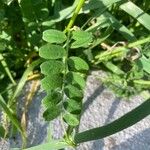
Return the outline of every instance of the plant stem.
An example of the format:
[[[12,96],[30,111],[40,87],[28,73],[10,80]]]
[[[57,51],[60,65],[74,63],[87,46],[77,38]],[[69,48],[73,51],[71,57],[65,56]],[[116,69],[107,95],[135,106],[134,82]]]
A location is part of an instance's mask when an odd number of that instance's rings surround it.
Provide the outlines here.
[[[73,15],[68,24],[64,32],[68,32],[70,30],[74,23],[76,19],[76,17],[77,17],[80,10],[84,4],[85,0],[80,0],[75,10]]]
[[[128,48],[131,48],[145,43],[150,42],[150,35],[149,37],[142,39],[139,40],[135,42],[133,42],[127,45]]]
[[[145,85],[149,85],[150,87],[150,81],[142,80],[134,80],[133,82],[136,84]]]

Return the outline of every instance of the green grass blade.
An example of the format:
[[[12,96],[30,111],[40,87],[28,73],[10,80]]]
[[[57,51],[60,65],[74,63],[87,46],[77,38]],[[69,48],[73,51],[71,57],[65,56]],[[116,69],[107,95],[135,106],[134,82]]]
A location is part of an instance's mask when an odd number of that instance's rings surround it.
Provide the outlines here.
[[[23,150],[55,150],[62,149],[70,146],[65,142],[63,141],[54,140],[56,141],[51,141],[45,144],[43,144],[33,147],[25,149]]]
[[[44,61],[41,59],[39,59],[31,63],[29,67],[27,68],[23,74],[22,78],[20,79],[19,84],[18,84],[14,93],[12,97],[13,98],[9,100],[11,101],[8,102],[8,104],[10,107],[14,101],[14,99],[18,96],[19,96],[20,93],[22,89],[25,84],[25,83],[27,80],[27,78],[29,74],[30,73],[34,70],[33,69],[41,63]]]
[[[105,14],[104,12],[104,16],[105,16],[107,20],[108,17],[110,21],[113,28],[119,32],[121,34],[122,34],[123,37],[129,41],[135,41],[136,39],[136,38],[132,32],[125,26],[118,21],[115,17],[108,12],[106,12]]]
[[[11,121],[21,134],[22,135],[24,136],[24,134],[20,123],[17,118],[10,109],[10,107],[9,109],[3,98],[0,93],[0,104],[3,109],[3,110],[7,115],[8,117]]]
[[[150,15],[149,15],[146,13],[141,9],[133,3],[130,1],[128,2],[127,2],[121,5],[120,8],[133,17],[139,21],[137,22],[140,22],[143,26],[149,30],[150,30]]]
[[[0,61],[3,67],[9,78],[13,84],[13,85],[17,85],[16,84],[15,80],[14,80],[12,75],[6,62],[4,59],[3,55],[1,53],[0,56]]]
[[[150,99],[148,99],[139,106],[134,109],[126,114],[120,118],[107,125],[100,127],[92,129],[79,133],[75,135],[75,139],[74,139],[76,143],[79,143],[94,140],[100,139],[111,135],[123,130],[133,125],[141,120],[150,114]]]

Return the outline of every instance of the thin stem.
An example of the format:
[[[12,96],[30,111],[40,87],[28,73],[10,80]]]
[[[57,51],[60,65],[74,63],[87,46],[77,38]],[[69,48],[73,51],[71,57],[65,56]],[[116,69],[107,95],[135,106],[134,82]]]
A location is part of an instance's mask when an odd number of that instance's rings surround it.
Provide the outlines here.
[[[63,62],[65,66],[65,70],[63,75],[63,79],[62,92],[62,108],[63,110],[63,105],[64,97],[65,93],[64,92],[65,84],[66,76],[68,72],[68,66],[67,62],[68,56],[69,47],[70,37],[70,32],[68,32],[67,40],[64,46],[66,49],[66,54],[63,58]],[[61,113],[61,124],[64,131],[64,135],[65,134],[64,136],[67,136],[67,135],[63,122],[63,118]]]
[[[136,84],[145,85],[149,85],[150,87],[150,81],[142,80],[134,80],[133,82]]]
[[[150,35],[149,37],[142,39],[139,40],[135,42],[133,42],[127,45],[128,48],[131,48],[145,43],[150,42]]]
[[[80,0],[75,10],[73,15],[68,24],[64,32],[68,32],[71,28],[73,25],[76,19],[76,17],[77,17],[79,12],[84,4],[85,0]]]

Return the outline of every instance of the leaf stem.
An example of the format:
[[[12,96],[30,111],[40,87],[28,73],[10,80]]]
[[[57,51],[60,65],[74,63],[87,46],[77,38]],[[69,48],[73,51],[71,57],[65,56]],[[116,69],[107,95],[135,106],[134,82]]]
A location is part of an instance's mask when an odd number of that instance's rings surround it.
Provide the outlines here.
[[[71,28],[73,25],[76,19],[76,17],[77,17],[79,12],[84,4],[85,0],[80,0],[75,10],[73,15],[68,24],[64,32],[68,32]]]

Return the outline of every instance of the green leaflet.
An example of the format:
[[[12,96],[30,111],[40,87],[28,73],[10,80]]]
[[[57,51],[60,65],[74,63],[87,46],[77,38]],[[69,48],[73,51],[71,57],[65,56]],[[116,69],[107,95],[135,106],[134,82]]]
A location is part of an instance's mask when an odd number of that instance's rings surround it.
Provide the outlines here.
[[[139,60],[139,61],[142,65],[143,70],[150,74],[150,58],[148,59],[143,55]]]
[[[41,64],[40,69],[41,67],[41,73],[45,75],[55,74],[59,73],[63,73],[62,72],[64,69],[64,65],[61,61],[53,60],[48,60],[50,61],[45,61],[45,62]]]
[[[39,49],[39,54],[42,58],[49,59],[58,59],[63,57],[64,55],[65,57],[66,52],[65,54],[65,50],[62,46],[56,45],[54,45],[49,43],[43,46]]]
[[[63,117],[64,119],[67,123],[68,124],[71,126],[76,126],[80,123],[79,122],[77,115],[69,114],[71,113],[66,113]]]
[[[59,43],[57,44],[65,42],[67,38],[64,32],[62,32],[57,30],[49,29],[51,30],[47,30],[43,32],[43,40],[47,41],[45,42],[54,43]]]
[[[69,58],[68,61],[68,65],[71,71],[85,71],[89,70],[89,67],[87,63],[82,59],[78,57],[73,56]]]
[[[42,100],[42,104],[43,104],[45,108],[47,108],[52,105],[56,105],[61,101],[62,97],[61,93],[57,91],[50,91],[52,92],[48,92],[46,97]]]
[[[75,141],[76,143],[80,143],[89,141],[94,140],[101,139],[105,137],[109,136],[129,127],[133,125],[141,120],[150,114],[150,99],[148,99],[139,106],[134,109],[126,114],[120,118],[107,125],[100,127],[89,130],[79,133],[75,135]]]
[[[89,45],[92,41],[93,40],[93,36],[92,33],[87,32],[78,30],[76,31],[74,31],[73,34],[72,39],[76,40],[72,43],[71,48],[75,48],[84,47],[90,46]]]
[[[66,142],[59,140],[55,140],[51,141],[47,143],[35,146],[30,148],[24,149],[25,150],[57,150],[69,147],[69,146]]]
[[[81,110],[82,101],[79,100],[79,101],[72,99],[67,99],[64,103],[64,107],[66,111],[70,112],[72,114],[80,114]]]
[[[43,118],[44,117],[46,121],[50,121],[54,119],[60,115],[61,111],[61,107],[58,105],[53,105],[52,103],[51,107],[49,104],[49,106],[43,114]]]
[[[52,74],[48,76],[47,76],[43,79],[41,81],[42,88],[47,91],[52,90],[56,88],[60,88],[62,85],[62,76],[59,74]]]
[[[143,26],[149,30],[150,30],[150,14],[149,16],[146,12],[145,14],[144,11],[134,4],[134,3],[130,1],[128,2],[127,2],[121,5],[120,8],[122,9],[130,15],[139,21]]]
[[[83,91],[79,89],[79,88],[72,85],[67,85],[64,90],[66,95],[71,99],[74,98],[81,99],[83,96]]]
[[[81,74],[74,72],[68,72],[66,76],[67,83],[70,84],[78,84],[82,90],[83,88],[84,90],[85,84],[86,84],[84,79],[81,75]]]

